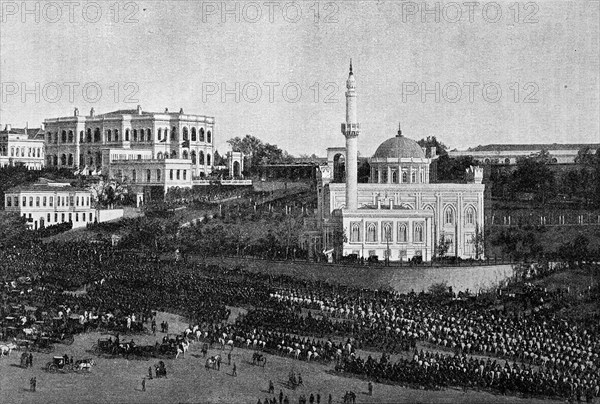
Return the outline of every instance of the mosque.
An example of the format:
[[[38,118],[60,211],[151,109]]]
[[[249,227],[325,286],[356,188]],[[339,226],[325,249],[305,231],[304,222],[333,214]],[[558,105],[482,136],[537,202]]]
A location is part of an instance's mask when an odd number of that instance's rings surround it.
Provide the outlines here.
[[[433,147],[428,155],[415,141],[403,136],[400,127],[396,136],[383,141],[369,161],[370,171],[368,183],[358,183],[357,167],[358,163],[358,141],[361,130],[357,117],[357,94],[356,81],[350,62],[350,70],[346,85],[346,120],[341,125],[341,131],[346,140],[345,148],[328,148],[328,162],[319,167],[318,184],[318,230],[314,242],[320,244],[328,255],[345,256],[352,254],[366,259],[375,256],[392,261],[409,260],[415,257],[428,261],[440,253],[439,245],[445,245],[445,255],[466,258],[483,258],[483,244],[480,237],[484,224],[484,199],[483,170],[476,166],[466,170],[464,183],[442,183],[430,182],[430,167],[437,157]],[[345,160],[345,182],[341,181],[342,176],[336,172],[340,158]]]

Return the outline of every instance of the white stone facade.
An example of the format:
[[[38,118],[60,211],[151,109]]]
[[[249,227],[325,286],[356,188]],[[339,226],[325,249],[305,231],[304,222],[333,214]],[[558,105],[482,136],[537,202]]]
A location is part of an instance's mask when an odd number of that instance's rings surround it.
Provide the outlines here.
[[[30,228],[34,229],[71,221],[74,228],[81,227],[96,220],[97,213],[94,207],[90,190],[72,187],[67,183],[46,183],[23,187],[16,187],[8,190],[5,194],[5,211],[16,213],[28,219]]]
[[[195,178],[212,173],[214,149],[214,117],[186,114],[181,110],[176,113],[167,111],[160,113],[143,111],[140,106],[135,110],[122,110],[96,115],[93,108],[88,116],[80,116],[77,108],[72,116],[45,120],[46,162],[49,167],[62,167],[76,169],[87,174],[96,173],[108,174],[110,165],[113,160],[130,160],[145,159],[158,160],[167,158],[185,160]]]
[[[479,239],[484,225],[484,186],[482,182],[483,172],[482,168],[472,167],[465,173],[465,183],[429,183],[429,165],[435,157],[435,150],[431,152],[432,158],[427,158],[423,149],[414,141],[404,137],[399,128],[398,135],[383,142],[369,161],[371,169],[370,183],[356,183],[356,167],[357,153],[353,150],[347,153],[340,148],[328,150],[328,165],[320,166],[320,177],[317,189],[319,222],[322,233],[322,247],[324,251],[334,248],[338,255],[354,254],[366,258],[373,256],[391,261],[408,260],[418,256],[425,260],[430,260],[437,254],[436,247],[444,240],[449,244],[445,255],[466,258],[484,258]],[[342,125],[343,128],[356,123],[355,80],[351,70],[347,86],[353,90],[351,94],[347,93],[347,110],[351,105],[354,111],[346,114],[347,123]],[[346,159],[346,183],[332,182],[340,176],[334,174],[336,167],[330,167],[335,155],[343,155]],[[355,142],[358,137],[358,131],[351,138]],[[343,131],[348,141],[347,131]]]
[[[21,165],[30,169],[39,170],[43,168],[45,160],[45,144],[42,129],[13,128],[7,124],[4,129],[0,132],[0,167],[15,166]]]

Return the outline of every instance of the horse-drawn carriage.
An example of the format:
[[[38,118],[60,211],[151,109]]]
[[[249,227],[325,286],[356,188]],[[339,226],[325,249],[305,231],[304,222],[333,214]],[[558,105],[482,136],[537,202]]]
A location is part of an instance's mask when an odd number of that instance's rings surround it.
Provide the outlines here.
[[[92,346],[92,350],[96,355],[107,354],[112,353],[112,352],[114,345],[113,341],[110,339],[105,338],[101,338],[99,339],[98,339],[97,343]]]
[[[54,352],[55,348],[50,338],[46,336],[39,336],[34,339],[29,349],[36,352],[45,353],[50,353]]]
[[[263,354],[258,352],[254,352],[252,358],[252,364],[255,365],[261,366],[264,368],[266,364],[267,360],[266,356]]]
[[[91,367],[95,365],[95,362],[89,358],[78,360],[72,363],[68,361],[67,357],[59,356],[54,356],[52,361],[47,363],[45,370],[51,373],[63,372],[61,373],[74,372],[82,372],[80,371],[91,372]]]

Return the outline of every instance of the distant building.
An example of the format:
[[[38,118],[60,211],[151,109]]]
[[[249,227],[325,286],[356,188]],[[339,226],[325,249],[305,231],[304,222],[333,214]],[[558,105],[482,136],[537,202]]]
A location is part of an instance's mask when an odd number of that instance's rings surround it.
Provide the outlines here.
[[[133,189],[142,192],[146,195],[145,199],[161,199],[170,187],[187,188],[191,188],[193,184],[192,178],[193,172],[190,162],[183,159],[176,159],[166,158],[168,159],[113,160],[110,165],[109,174],[109,178],[124,182],[131,185]]]
[[[97,218],[97,212],[94,207],[90,190],[74,187],[64,182],[51,182],[46,179],[32,185],[14,187],[5,191],[5,211],[16,213],[28,219],[30,228],[35,229],[66,222],[72,222],[74,228],[85,226],[88,223],[93,223]]]
[[[39,170],[43,168],[45,160],[44,139],[44,134],[42,129],[12,128],[11,125],[6,125],[4,129],[0,131],[0,167],[15,166],[23,166],[29,169]]]
[[[454,158],[464,156],[471,156],[476,160],[483,164],[492,164],[515,165],[518,159],[532,156],[538,154],[543,150],[549,151],[551,161],[556,164],[574,164],[579,151],[585,147],[589,147],[591,153],[595,153],[600,148],[600,144],[489,144],[491,145],[477,146],[463,151],[455,150],[448,151],[448,156]]]

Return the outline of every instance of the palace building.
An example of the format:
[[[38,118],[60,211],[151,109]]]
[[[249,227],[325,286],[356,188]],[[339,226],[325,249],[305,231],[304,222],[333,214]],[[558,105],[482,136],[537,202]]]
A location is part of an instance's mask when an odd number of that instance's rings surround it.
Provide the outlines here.
[[[320,243],[324,251],[333,251],[337,256],[353,254],[366,258],[373,256],[394,261],[407,260],[417,256],[427,261],[436,256],[436,246],[443,243],[448,248],[445,255],[466,258],[481,258],[483,253],[479,235],[484,226],[484,200],[483,169],[472,166],[465,174],[465,183],[440,183],[430,182],[430,166],[436,158],[434,149],[427,158],[425,151],[415,141],[403,136],[400,128],[395,136],[383,141],[369,161],[370,173],[369,183],[357,183],[358,142],[362,129],[357,118],[357,100],[358,94],[355,77],[350,63],[350,72],[346,84],[346,120],[341,125],[341,131],[346,140],[346,148],[328,148],[328,162],[320,167],[320,176],[317,187]],[[345,162],[345,183],[339,180],[344,177],[338,173],[338,160],[343,158]]]
[[[39,170],[43,168],[45,160],[44,135],[42,129],[14,128],[7,124],[4,129],[0,131],[0,167],[15,166],[23,166],[29,169]]]
[[[129,110],[122,110],[96,115],[93,107],[88,116],[81,116],[76,107],[73,116],[48,119],[44,121],[46,144],[46,162],[48,167],[61,167],[75,169],[81,174],[109,174],[111,165],[116,162],[138,160],[144,160],[146,164],[155,162],[164,167],[164,159],[179,160],[189,165],[189,170],[192,177],[203,177],[212,173],[214,149],[214,117],[199,115],[185,114],[182,108],[179,112],[169,112],[167,108],[163,113],[145,111],[138,105],[137,109]]]

